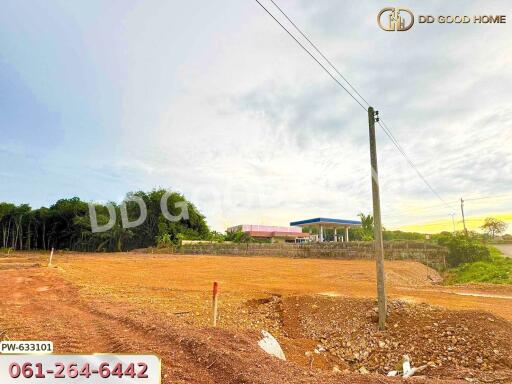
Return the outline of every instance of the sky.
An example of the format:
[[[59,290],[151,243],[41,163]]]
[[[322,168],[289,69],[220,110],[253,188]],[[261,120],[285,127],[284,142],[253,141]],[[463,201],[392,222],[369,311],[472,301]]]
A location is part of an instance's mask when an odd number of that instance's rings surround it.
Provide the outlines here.
[[[121,201],[127,192],[162,187],[181,192],[199,208],[212,228],[221,231],[236,223],[286,225],[291,221],[320,216],[353,219],[361,212],[372,212],[367,113],[349,96],[288,36],[254,0],[188,1],[71,1],[3,0],[0,27],[0,201],[30,204],[33,208],[50,205],[60,198],[77,196],[86,201]],[[512,17],[508,1],[400,1],[416,15],[473,15],[506,14],[508,24],[425,25],[417,23],[407,32],[385,32],[378,27],[376,17],[383,5],[381,1],[307,0],[275,0],[378,111],[412,161],[443,200],[439,199],[423,182],[380,129],[376,130],[383,220],[385,227],[431,231],[461,229],[460,198],[464,197],[468,225],[476,228],[489,214],[512,223]],[[269,0],[261,0],[278,19],[286,22]]]

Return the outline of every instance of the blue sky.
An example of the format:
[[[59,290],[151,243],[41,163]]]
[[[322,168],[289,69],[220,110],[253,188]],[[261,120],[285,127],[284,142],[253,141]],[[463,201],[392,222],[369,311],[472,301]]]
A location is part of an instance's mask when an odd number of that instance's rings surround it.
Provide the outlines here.
[[[279,28],[254,1],[224,0],[219,2],[195,1],[3,1],[0,16],[0,199],[40,207],[63,197],[78,196],[87,201],[120,201],[127,191],[165,187],[184,192],[206,215],[209,223],[217,229],[240,223],[286,224],[291,220],[320,215],[352,218],[371,209],[366,117],[360,107],[344,93]],[[389,226],[440,219],[457,210],[457,198],[498,195],[506,197],[481,200],[468,207],[470,215],[512,211],[512,91],[512,16],[506,25],[416,25],[406,33],[387,33],[378,28],[375,21],[381,2],[325,1],[282,1],[278,3],[293,17],[382,115],[418,167],[453,209],[442,206],[380,131],[378,135],[384,217]],[[421,2],[408,0],[402,4],[417,14],[505,14],[510,9],[506,1]]]

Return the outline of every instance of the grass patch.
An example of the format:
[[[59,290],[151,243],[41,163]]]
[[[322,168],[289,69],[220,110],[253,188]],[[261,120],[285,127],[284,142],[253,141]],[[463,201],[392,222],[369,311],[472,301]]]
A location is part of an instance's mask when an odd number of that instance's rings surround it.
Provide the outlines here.
[[[451,269],[447,272],[446,281],[449,284],[459,284],[476,282],[481,283],[508,284],[512,284],[512,258],[504,257],[499,250],[492,246],[488,246],[491,257],[491,261],[479,261],[471,263],[465,263],[456,268]]]
[[[491,257],[501,257],[505,258],[500,250],[495,247],[491,245],[487,245],[488,250],[489,249]]]

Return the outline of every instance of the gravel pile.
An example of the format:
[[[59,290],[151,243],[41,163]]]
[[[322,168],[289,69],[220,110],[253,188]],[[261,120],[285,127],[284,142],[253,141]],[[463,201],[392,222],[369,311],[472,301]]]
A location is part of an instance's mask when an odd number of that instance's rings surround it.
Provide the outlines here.
[[[384,374],[392,370],[400,369],[404,355],[409,355],[413,366],[429,365],[422,374],[429,377],[462,378],[469,382],[512,382],[512,326],[510,322],[487,313],[474,311],[450,311],[423,304],[413,304],[402,301],[392,301],[388,303],[388,329],[384,332],[379,332],[377,325],[378,316],[375,302],[371,300],[335,298],[319,296],[284,297],[281,305],[283,316],[283,334],[290,339],[312,339],[325,351],[321,368],[339,369],[345,371],[374,372]]]

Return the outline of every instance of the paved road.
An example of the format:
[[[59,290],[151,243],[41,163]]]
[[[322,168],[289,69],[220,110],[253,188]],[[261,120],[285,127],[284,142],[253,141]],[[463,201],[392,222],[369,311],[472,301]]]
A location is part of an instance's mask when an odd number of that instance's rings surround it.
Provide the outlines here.
[[[512,244],[495,244],[497,245],[493,245],[500,250],[505,256],[512,257]]]

